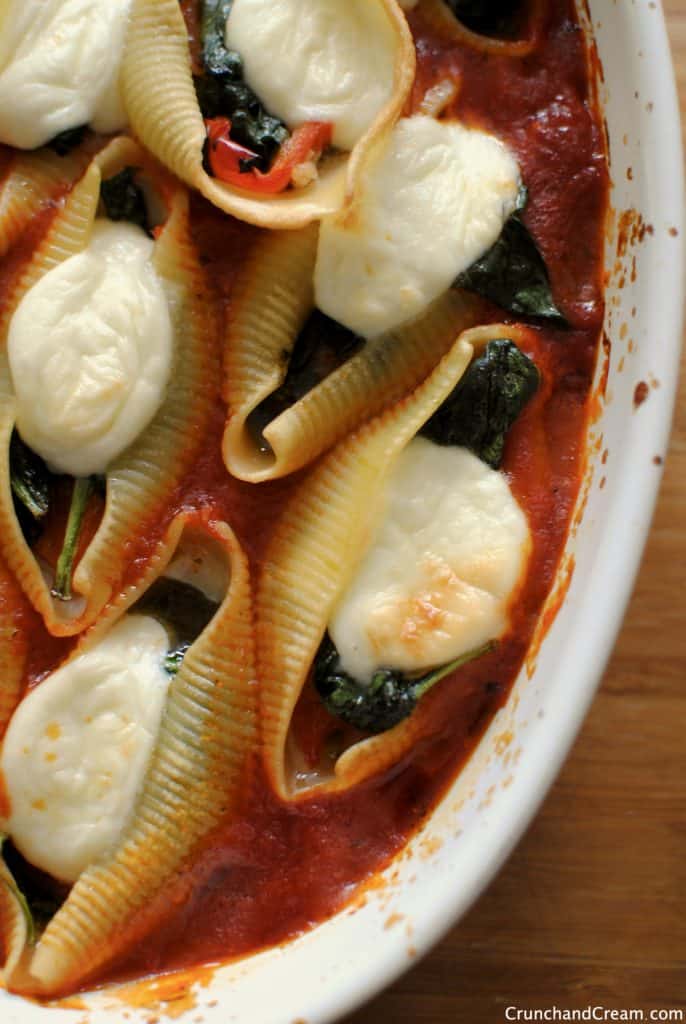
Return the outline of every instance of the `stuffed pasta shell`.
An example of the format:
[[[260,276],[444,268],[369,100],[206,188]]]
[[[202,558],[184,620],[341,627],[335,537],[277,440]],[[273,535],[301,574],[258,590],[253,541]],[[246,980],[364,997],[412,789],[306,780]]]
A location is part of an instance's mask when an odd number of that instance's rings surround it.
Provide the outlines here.
[[[319,227],[311,225],[299,231],[270,232],[258,240],[242,268],[234,290],[224,344],[224,390],[229,415],[223,441],[223,460],[232,474],[251,483],[281,477],[309,463],[356,427],[399,399],[423,379],[453,343],[455,332],[477,323],[481,306],[478,300],[464,292],[445,292],[412,322],[371,337],[362,337],[315,306],[315,275]]]
[[[153,522],[196,455],[198,433],[210,413],[207,381],[213,379],[216,327],[202,272],[190,240],[186,193],[153,167],[133,142],[119,138],[97,155],[58,211],[34,257],[16,281],[1,328],[0,383],[0,541],[6,561],[52,633],[71,636],[86,627],[123,584],[128,548],[144,522]],[[154,543],[126,580],[131,589],[156,551]]]
[[[7,870],[13,869],[15,902],[25,872],[39,870],[54,913],[45,921],[45,908],[24,907],[28,931],[12,903],[6,908],[7,981],[15,990],[54,992],[76,983],[114,955],[141,926],[139,919],[188,861],[201,838],[243,800],[256,731],[250,600],[246,561],[230,528],[201,514],[176,518],[165,536],[165,550],[134,605],[117,609],[119,617],[85,633],[69,658],[26,695],[14,713],[0,751],[7,801],[0,827],[7,837]]]
[[[406,20],[395,0],[285,0],[277,5],[265,0],[207,0],[185,7],[193,38],[199,37],[200,45],[189,49],[189,30],[177,0],[134,0],[123,68],[124,100],[133,130],[147,148],[182,179],[224,211],[251,223],[272,228],[297,228],[340,208],[353,188],[361,158],[379,132],[398,118],[414,79],[415,51]]]
[[[338,446],[303,483],[282,516],[266,557],[256,599],[262,730],[266,768],[278,793],[291,798],[310,792],[346,788],[397,763],[427,729],[421,703],[435,686],[470,660],[487,656],[508,627],[511,606],[525,573],[531,545],[526,517],[511,493],[506,478],[498,471],[508,428],[538,387],[538,370],[512,339],[525,339],[526,332],[498,325],[465,332],[438,366],[412,394]],[[307,701],[322,704],[332,719],[333,747],[323,740],[314,756],[298,742],[297,705],[305,688]]]

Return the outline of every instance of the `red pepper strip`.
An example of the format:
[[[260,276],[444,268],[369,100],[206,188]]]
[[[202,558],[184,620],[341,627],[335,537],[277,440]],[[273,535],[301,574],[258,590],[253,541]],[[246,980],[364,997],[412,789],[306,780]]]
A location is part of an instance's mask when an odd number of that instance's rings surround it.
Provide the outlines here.
[[[297,128],[282,146],[270,170],[264,173],[255,168],[241,172],[240,162],[257,158],[256,154],[230,138],[231,122],[224,117],[205,121],[208,133],[208,155],[210,167],[214,176],[224,182],[248,191],[264,194],[275,194],[284,191],[290,183],[294,168],[308,159],[312,153],[318,156],[331,141],[333,128],[331,123],[308,122]]]

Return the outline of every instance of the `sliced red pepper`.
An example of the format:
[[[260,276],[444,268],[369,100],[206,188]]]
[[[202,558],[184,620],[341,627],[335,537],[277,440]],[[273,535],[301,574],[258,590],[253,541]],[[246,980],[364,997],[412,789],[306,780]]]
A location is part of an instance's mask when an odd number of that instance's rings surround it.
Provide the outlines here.
[[[265,173],[254,167],[246,171],[241,171],[241,162],[257,159],[258,155],[230,138],[231,122],[226,118],[216,118],[206,121],[208,136],[208,157],[211,170],[214,176],[224,182],[245,190],[261,194],[276,194],[285,190],[290,184],[294,168],[308,159],[311,154],[319,155],[331,142],[333,127],[330,123],[308,122],[297,128],[282,146],[270,170]]]

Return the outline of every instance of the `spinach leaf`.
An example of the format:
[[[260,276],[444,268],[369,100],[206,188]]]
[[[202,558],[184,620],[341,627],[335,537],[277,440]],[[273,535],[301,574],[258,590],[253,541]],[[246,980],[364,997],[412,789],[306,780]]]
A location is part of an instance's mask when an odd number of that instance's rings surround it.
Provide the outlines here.
[[[567,322],[555,304],[552,294],[548,272],[545,262],[533,238],[520,217],[528,201],[528,191],[522,187],[518,200],[517,208],[505,225],[499,238],[490,250],[477,260],[455,280],[454,286],[477,293],[505,309],[515,314],[555,320],[562,325]]]
[[[180,669],[186,654],[191,644],[187,642],[182,642],[168,652],[164,660],[163,665],[164,669],[168,674],[173,676],[177,674]]]
[[[218,606],[201,591],[190,584],[167,577],[160,577],[135,605],[136,611],[150,614],[163,622],[174,638],[174,642],[164,659],[164,668],[171,675],[175,675],[181,666],[187,650],[207,626],[216,613]]]
[[[194,83],[203,118],[212,119],[222,116],[231,119],[231,138],[256,154],[256,158],[245,167],[246,172],[252,166],[264,172],[268,171],[275,156],[290,134],[285,125],[266,111],[257,96],[244,80],[242,59],[239,54],[226,48],[224,40],[226,22],[233,0],[202,0],[202,16],[203,62],[207,74],[195,78]]]
[[[65,130],[61,132],[48,142],[46,145],[60,156],[65,156],[75,148],[81,144],[85,137],[87,130],[87,125],[83,125],[74,128]]]
[[[15,430],[11,435],[9,453],[11,487],[16,507],[17,503],[35,520],[41,520],[47,514],[50,502],[51,485],[53,478],[42,459],[27,446]]]
[[[516,24],[523,5],[523,0],[445,0],[448,6],[460,21],[473,31],[486,35],[499,36],[512,36],[516,28]]]
[[[208,75],[194,80],[201,111],[207,120],[222,116],[231,120],[231,138],[256,154],[256,159],[250,163],[263,172],[268,171],[281,146],[290,135],[284,124],[266,112],[252,90],[243,81],[235,81],[224,76]]]
[[[248,422],[249,429],[258,442],[266,450],[270,449],[262,435],[263,430],[275,418],[298,401],[326,377],[353,356],[365,344],[365,340],[315,308],[300,332],[290,353],[284,352],[284,359],[288,361],[288,371],[280,388],[265,399],[251,415]]]
[[[225,75],[237,81],[242,78],[243,70],[241,58],[238,54],[227,49],[225,43],[225,29],[227,20],[233,5],[233,0],[202,0],[202,16],[201,23],[203,64],[210,75]]]
[[[454,390],[420,431],[422,435],[439,444],[466,447],[494,469],[498,469],[502,461],[507,433],[525,406],[537,391],[540,383],[540,376],[535,364],[507,338],[490,341],[481,357],[474,360]]]
[[[147,208],[143,191],[135,182],[136,169],[132,167],[127,167],[118,173],[102,182],[100,193],[108,218],[113,221],[127,221],[140,227],[149,234],[151,233],[148,218]]]
[[[77,551],[85,514],[88,502],[94,489],[94,482],[92,477],[75,479],[62,549],[57,561],[52,595],[60,600],[70,600],[72,596],[72,591],[71,587],[74,563]]]
[[[495,644],[489,643],[456,659],[443,667],[414,678],[394,670],[382,668],[376,671],[368,683],[361,683],[341,669],[339,652],[327,633],[315,659],[314,684],[329,712],[360,731],[376,734],[388,731],[413,713],[421,697],[448,674],[465,664],[491,651]]]

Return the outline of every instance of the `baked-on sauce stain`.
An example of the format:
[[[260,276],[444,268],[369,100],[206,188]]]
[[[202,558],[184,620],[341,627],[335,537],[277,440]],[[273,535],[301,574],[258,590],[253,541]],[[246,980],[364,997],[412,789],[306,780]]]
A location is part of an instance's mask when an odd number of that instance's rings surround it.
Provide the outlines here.
[[[649,397],[650,389],[648,385],[645,381],[639,381],[636,386],[634,391],[633,402],[634,409],[638,409],[646,400]]]
[[[423,26],[420,8],[409,15],[418,50],[418,84],[414,96],[421,98],[422,84],[452,73],[462,80],[459,95],[449,114],[498,134],[514,150],[530,193],[526,218],[547,260],[557,302],[571,323],[567,330],[537,326],[529,353],[542,371],[544,385],[509,434],[504,465],[512,490],[528,516],[534,545],[530,568],[515,605],[511,632],[489,656],[465,668],[426,696],[421,711],[431,722],[432,736],[391,772],[348,793],[287,807],[272,794],[258,769],[242,815],[215,831],[182,878],[171,880],[161,899],[132,930],[136,945],[109,970],[108,978],[121,978],[235,957],[285,940],[327,918],[350,899],[354,887],[384,866],[423,822],[467,758],[498,707],[503,704],[525,656],[540,610],[553,582],[580,483],[589,398],[603,316],[601,255],[608,186],[603,129],[589,84],[584,41],[571,0],[551,0],[540,49],[528,58],[491,57],[446,45]],[[254,486],[229,478],[219,455],[225,412],[217,390],[216,413],[194,472],[178,491],[157,528],[163,530],[177,511],[192,508],[230,523],[256,569],[280,509],[299,477]],[[191,206],[194,237],[222,304],[230,305],[232,277],[257,233],[193,196]],[[63,657],[69,643],[48,637],[37,617],[27,608],[20,614],[32,634],[31,681],[36,682]],[[318,712],[299,708],[299,727],[318,732]],[[156,539],[149,535],[132,546],[131,560]],[[493,320],[502,320],[502,313],[493,308]]]

